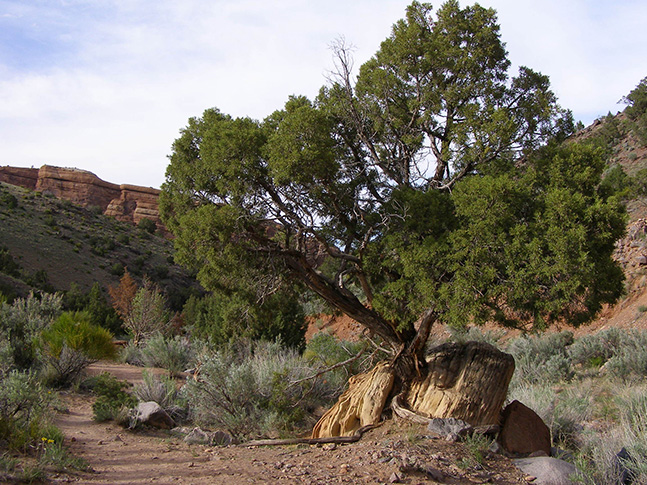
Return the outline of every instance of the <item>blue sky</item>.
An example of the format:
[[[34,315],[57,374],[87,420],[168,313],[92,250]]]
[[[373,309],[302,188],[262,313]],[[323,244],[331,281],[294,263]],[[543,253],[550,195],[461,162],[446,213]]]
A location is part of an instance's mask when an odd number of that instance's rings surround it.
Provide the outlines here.
[[[159,187],[163,181],[171,145],[190,116],[198,116],[210,106],[235,116],[249,116],[261,119],[282,106],[290,94],[316,95],[333,65],[329,45],[341,36],[354,45],[357,68],[374,53],[411,1],[395,0],[210,0],[0,0],[0,165],[38,167],[44,164],[88,169],[109,182]],[[573,110],[575,118],[587,124],[602,115],[625,108],[617,102],[647,76],[647,3],[642,0],[481,0],[481,5],[495,8],[513,66],[526,65],[548,75],[562,106]]]

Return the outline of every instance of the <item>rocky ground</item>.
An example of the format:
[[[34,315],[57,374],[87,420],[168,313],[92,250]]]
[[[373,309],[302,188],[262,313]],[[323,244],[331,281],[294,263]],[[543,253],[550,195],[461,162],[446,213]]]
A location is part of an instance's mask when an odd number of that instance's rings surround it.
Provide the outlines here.
[[[57,423],[66,436],[66,443],[74,454],[87,460],[93,471],[53,477],[55,481],[98,484],[186,483],[191,484],[295,483],[320,484],[345,483],[368,484],[391,483],[425,484],[430,483],[459,484],[485,483],[508,484],[528,483],[529,479],[506,458],[486,451],[482,459],[465,445],[427,437],[423,426],[390,420],[370,431],[357,443],[342,445],[329,444],[316,446],[304,445],[261,447],[236,446],[214,447],[187,444],[167,431],[153,430],[129,431],[113,423],[97,423],[92,420],[92,396],[70,393],[62,396],[68,411],[58,414]],[[120,379],[136,382],[141,378],[141,368],[117,364],[96,364],[92,372],[109,371]]]

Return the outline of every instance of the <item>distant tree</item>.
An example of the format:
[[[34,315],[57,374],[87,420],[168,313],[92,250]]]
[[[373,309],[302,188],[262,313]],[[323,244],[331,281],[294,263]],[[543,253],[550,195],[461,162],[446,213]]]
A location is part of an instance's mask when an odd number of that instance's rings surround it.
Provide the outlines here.
[[[306,328],[305,317],[297,294],[292,291],[283,291],[272,294],[262,303],[255,300],[254,296],[241,291],[228,294],[216,292],[201,298],[191,297],[186,303],[183,313],[185,323],[190,326],[192,336],[207,339],[214,345],[226,344],[239,339],[275,341],[278,337],[285,345],[301,349],[305,344],[305,334]]]
[[[156,226],[155,222],[150,219],[146,218],[142,218],[139,222],[138,224],[138,228],[142,230],[151,234],[154,234],[157,229],[157,224]]]
[[[124,322],[132,312],[132,302],[138,289],[137,284],[126,269],[117,287],[110,286],[108,289],[112,302],[113,307]]]
[[[171,318],[166,308],[166,303],[164,297],[158,287],[153,283],[146,279],[143,286],[138,289],[132,301],[131,309],[130,313],[124,321],[123,325],[127,332],[132,336],[134,345],[138,345],[143,341],[149,338],[156,333],[165,333],[169,330]]]
[[[176,235],[177,260],[195,269],[205,288],[229,288],[244,283],[259,294],[269,293],[283,282],[295,278],[334,307],[358,321],[392,348],[391,366],[400,384],[425,369],[424,350],[432,326],[439,321],[458,326],[495,321],[503,325],[540,329],[557,320],[577,325],[592,318],[605,302],[613,302],[622,293],[622,272],[611,258],[615,242],[624,232],[624,209],[616,198],[598,190],[605,163],[598,149],[574,145],[560,147],[555,143],[573,131],[572,116],[558,107],[547,77],[523,66],[516,77],[509,76],[509,63],[494,11],[477,5],[460,8],[457,1],[449,0],[434,15],[431,6],[414,2],[355,80],[348,48],[337,45],[337,71],[315,101],[292,96],[283,107],[261,122],[246,118],[234,118],[210,108],[199,118],[191,118],[174,144],[159,204],[165,224]],[[321,261],[328,260],[328,271],[322,271]]]
[[[625,110],[632,123],[633,130],[643,144],[647,145],[647,77],[642,79],[635,89],[622,99],[629,105]]]

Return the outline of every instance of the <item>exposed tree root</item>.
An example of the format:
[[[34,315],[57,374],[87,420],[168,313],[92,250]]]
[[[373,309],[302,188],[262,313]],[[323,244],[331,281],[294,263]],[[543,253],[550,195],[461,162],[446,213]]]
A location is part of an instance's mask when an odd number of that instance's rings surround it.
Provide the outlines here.
[[[270,446],[283,445],[306,444],[318,444],[335,443],[337,444],[352,443],[359,441],[365,432],[380,426],[382,423],[366,425],[356,430],[354,434],[350,436],[322,437],[320,438],[303,438],[281,439],[271,439],[255,440],[241,444],[241,446]]]

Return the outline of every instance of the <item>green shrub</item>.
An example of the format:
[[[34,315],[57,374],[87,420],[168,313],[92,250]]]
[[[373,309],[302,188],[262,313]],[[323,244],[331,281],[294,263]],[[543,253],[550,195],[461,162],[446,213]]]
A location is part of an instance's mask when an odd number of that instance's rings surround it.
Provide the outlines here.
[[[39,354],[46,367],[47,379],[52,385],[64,386],[72,383],[88,365],[94,361],[102,359],[113,359],[116,355],[116,350],[112,341],[112,336],[106,329],[90,323],[90,315],[84,312],[65,312],[49,327],[41,332],[38,342]]]
[[[42,445],[41,454],[39,458],[39,464],[48,468],[56,472],[65,472],[77,470],[82,471],[87,471],[91,468],[87,461],[82,458],[72,455],[68,449],[60,442],[48,439]]]
[[[187,369],[195,360],[195,356],[191,344],[188,339],[180,336],[170,337],[166,337],[161,334],[157,334],[147,340],[141,351],[141,359],[145,366],[152,367],[160,367],[168,370],[170,374],[177,374]]]
[[[137,399],[129,393],[124,390],[129,386],[128,383],[119,381],[111,375],[107,373],[103,373],[98,376],[84,381],[83,387],[89,389],[98,396],[92,407],[94,420],[100,422],[111,420],[117,420],[122,424],[127,423],[128,414],[128,410],[137,405]]]
[[[150,219],[146,218],[142,218],[139,222],[137,227],[141,230],[146,232],[150,234],[154,234],[157,229],[157,226],[155,222]]]
[[[114,263],[111,267],[109,272],[113,275],[121,277],[124,273],[125,269],[123,264],[119,263]]]
[[[13,365],[19,369],[30,369],[35,362],[36,356],[33,342],[40,333],[44,329],[60,314],[62,306],[62,295],[43,294],[39,298],[32,293],[26,298],[20,298],[15,300],[12,305],[4,304],[0,305],[0,334],[5,334],[11,350]]]
[[[152,278],[157,281],[162,280],[168,277],[169,271],[169,270],[168,266],[164,265],[156,265],[152,270]]]
[[[12,194],[8,192],[3,191],[0,195],[0,205],[2,205],[11,210],[16,208],[18,205],[18,201],[16,197]]]
[[[447,326],[447,329],[450,333],[450,341],[461,342],[476,341],[488,343],[497,347],[499,341],[503,335],[503,332],[499,331],[483,331],[481,327],[475,326],[468,326],[457,328],[451,326]]]
[[[609,374],[624,381],[631,380],[639,380],[644,379],[647,374],[647,332],[634,330],[625,330],[622,341],[615,353],[607,362],[604,367]]]
[[[329,403],[326,399],[331,393],[324,378],[300,380],[316,373],[316,369],[311,366],[294,350],[276,343],[258,342],[254,344],[239,344],[237,348],[203,354],[200,359],[202,363],[199,380],[190,380],[186,386],[190,411],[198,423],[219,426],[240,439],[261,436],[274,436],[311,426],[314,422],[312,411],[318,406]]]
[[[20,276],[20,264],[16,263],[14,259],[6,247],[0,247],[0,271],[9,276],[16,277],[16,278]]]
[[[260,305],[255,295],[241,291],[230,294],[215,292],[202,298],[190,297],[183,308],[183,316],[186,323],[191,329],[194,336],[201,339],[208,340],[217,345],[222,345],[238,339],[263,340],[272,341],[278,338],[286,345],[302,349],[305,343],[305,317],[297,296],[286,290],[277,292],[268,297]]]
[[[0,376],[0,442],[5,442],[10,449],[24,452],[48,432],[47,423],[48,412],[53,398],[43,387],[33,372],[23,372],[15,370]]]
[[[373,354],[367,353],[369,343],[365,341],[350,342],[346,341],[341,341],[327,332],[319,332],[310,339],[303,354],[303,358],[312,366],[322,371],[359,355],[359,357],[345,365],[338,367],[326,373],[323,377],[326,381],[326,387],[330,394],[326,398],[332,400],[342,393],[348,382],[349,376],[368,371],[380,360],[384,359],[385,355],[381,353]]]
[[[511,386],[513,387],[520,384],[553,383],[570,380],[574,375],[574,371],[567,353],[567,347],[573,343],[573,333],[565,331],[558,334],[546,334],[536,337],[523,336],[511,341],[506,350],[513,355],[515,362],[515,372]]]
[[[133,393],[140,402],[146,402],[153,401],[160,405],[176,422],[186,416],[186,399],[178,389],[175,381],[166,375],[157,376],[150,372],[144,371],[142,375],[143,379],[141,383],[135,385],[133,389]]]
[[[626,338],[626,333],[617,328],[610,328],[591,335],[586,335],[579,338],[568,348],[568,354],[574,364],[580,364],[589,367],[600,367],[618,352]]]

